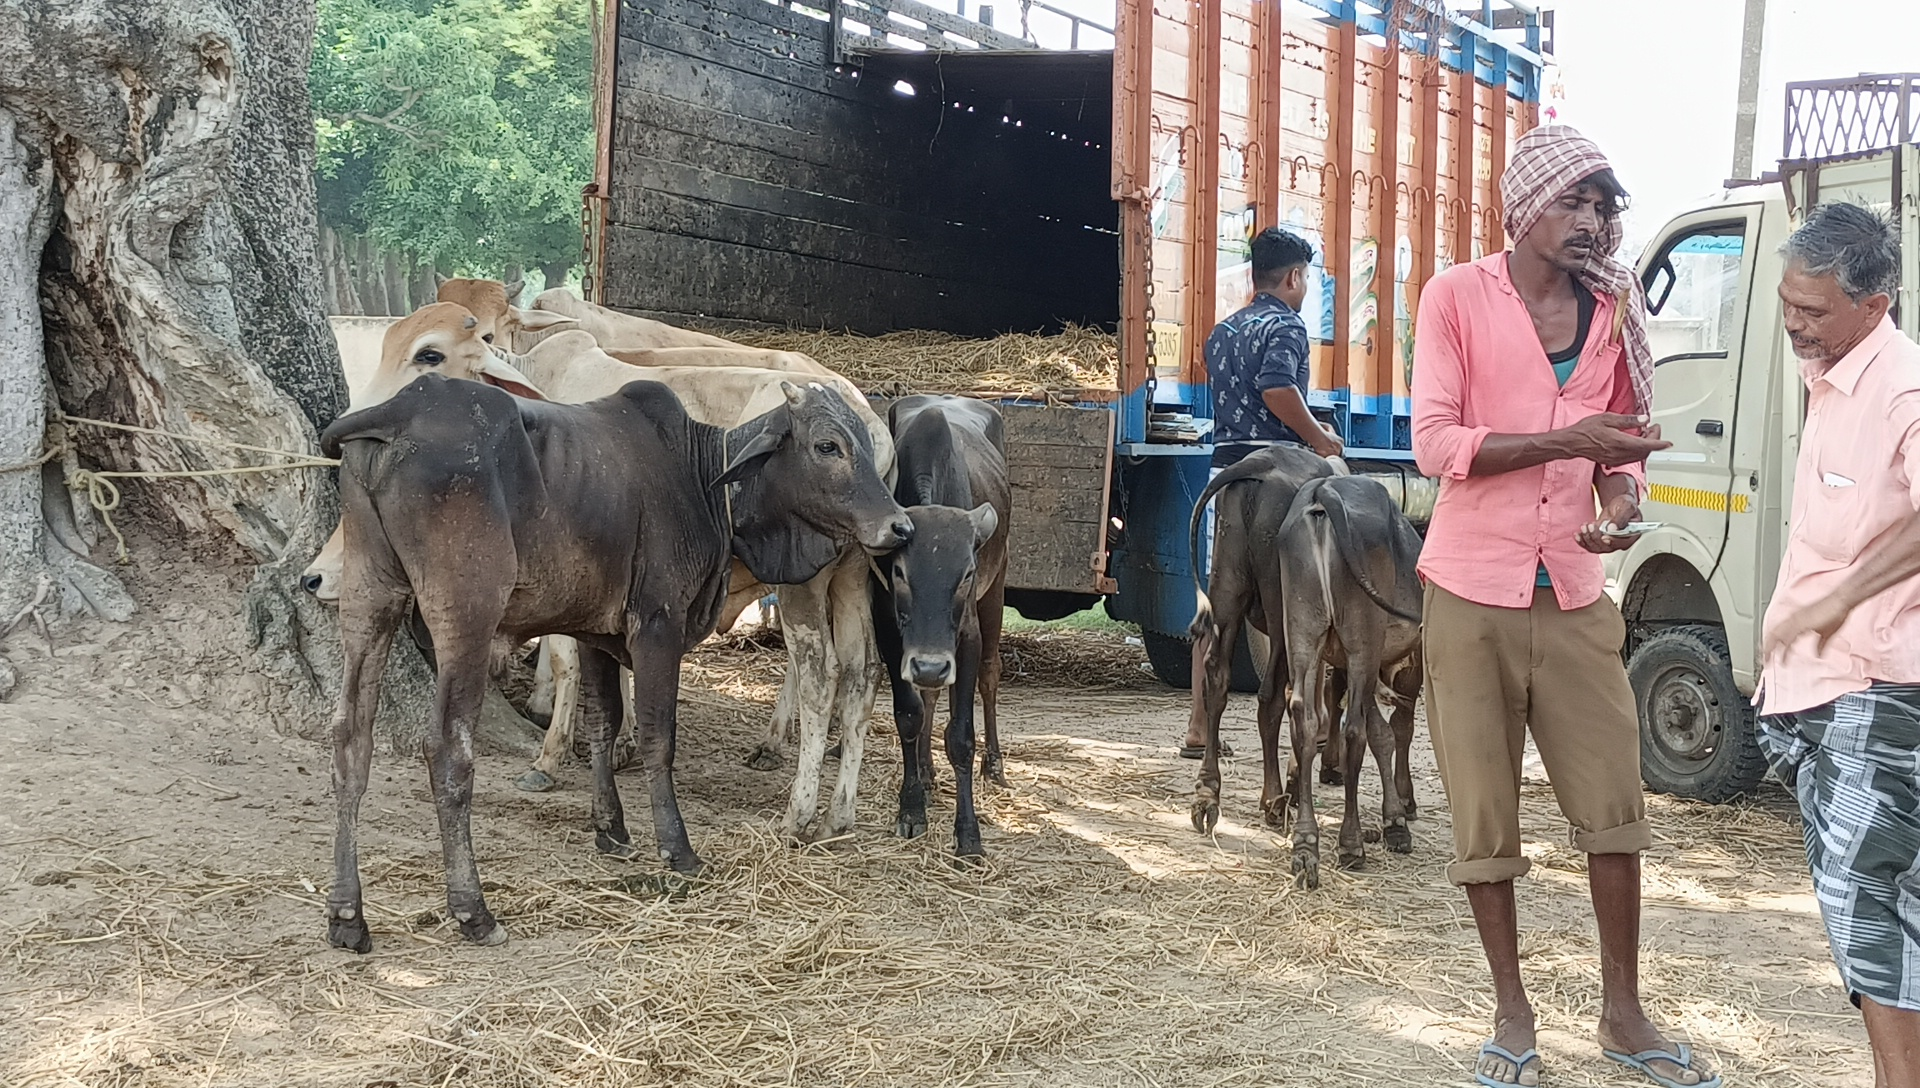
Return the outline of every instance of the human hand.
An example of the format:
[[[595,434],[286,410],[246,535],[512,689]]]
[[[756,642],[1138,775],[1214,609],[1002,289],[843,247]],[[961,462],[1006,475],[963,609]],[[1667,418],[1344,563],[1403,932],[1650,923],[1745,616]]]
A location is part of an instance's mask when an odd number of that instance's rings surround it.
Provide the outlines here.
[[[1577,455],[1607,467],[1611,467],[1643,461],[1650,453],[1669,448],[1672,444],[1661,439],[1659,425],[1649,425],[1648,417],[1609,413],[1600,413],[1581,420],[1565,430],[1574,441]]]
[[[1640,511],[1637,503],[1630,494],[1615,495],[1605,506],[1600,519],[1582,527],[1576,535],[1576,540],[1584,550],[1597,554],[1606,554],[1629,549],[1636,538],[1609,534],[1606,530],[1610,527],[1621,528],[1639,518]]]
[[[1324,422],[1319,422],[1319,434],[1306,436],[1309,444],[1315,453],[1326,459],[1342,455],[1344,451],[1344,442],[1334,431],[1331,425]]]

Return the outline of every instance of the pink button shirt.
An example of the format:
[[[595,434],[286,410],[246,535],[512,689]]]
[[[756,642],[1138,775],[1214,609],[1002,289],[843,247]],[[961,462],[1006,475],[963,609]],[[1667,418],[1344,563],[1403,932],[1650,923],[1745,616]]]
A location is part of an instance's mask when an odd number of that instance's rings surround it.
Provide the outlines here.
[[[1802,362],[1809,399],[1795,478],[1790,535],[1765,623],[1767,631],[1795,611],[1835,590],[1866,546],[1920,510],[1920,349],[1888,319],[1851,352],[1823,372]],[[1819,653],[1812,634],[1775,653],[1764,664],[1759,700],[1765,713],[1788,713],[1819,706],[1868,687],[1870,682],[1920,683],[1920,578],[1891,587],[1858,607]]]
[[[1594,461],[1564,460],[1493,476],[1469,476],[1470,468],[1488,434],[1531,434],[1560,429],[1599,412],[1631,413],[1633,395],[1621,341],[1613,335],[1614,299],[1598,297],[1588,339],[1568,383],[1559,387],[1528,310],[1509,278],[1506,252],[1443,271],[1429,282],[1420,295],[1412,386],[1414,451],[1421,471],[1443,481],[1418,568],[1423,577],[1465,600],[1496,607],[1526,608],[1533,602],[1538,567],[1545,565],[1561,609],[1581,608],[1597,600],[1605,587],[1600,557],[1578,546],[1577,531],[1595,519]],[[1642,465],[1613,469],[1645,482]]]

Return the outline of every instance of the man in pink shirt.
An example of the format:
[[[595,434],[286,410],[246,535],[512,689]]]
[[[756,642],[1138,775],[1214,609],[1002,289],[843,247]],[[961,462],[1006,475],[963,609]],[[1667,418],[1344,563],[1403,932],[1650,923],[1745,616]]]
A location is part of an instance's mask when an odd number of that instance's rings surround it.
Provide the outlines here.
[[[1920,346],[1899,332],[1887,314],[1900,277],[1899,233],[1888,219],[1851,204],[1816,207],[1784,247],[1788,262],[1779,288],[1784,320],[1807,387],[1807,408],[1795,477],[1790,536],[1764,626],[1760,740],[1779,776],[1798,796],[1816,894],[1840,977],[1865,1017],[1880,1088],[1920,1088],[1920,824],[1920,580]]]
[[[1413,381],[1414,450],[1422,471],[1443,480],[1419,568],[1427,584],[1424,612],[1425,695],[1431,739],[1451,809],[1455,855],[1448,878],[1465,887],[1495,984],[1495,1026],[1476,1063],[1475,1079],[1487,1086],[1540,1084],[1534,1014],[1520,977],[1514,881],[1530,868],[1520,848],[1519,795],[1523,751],[1531,731],[1578,849],[1585,850],[1601,948],[1602,1001],[1598,1037],[1604,1054],[1669,1087],[1714,1088],[1721,1081],[1683,1045],[1674,1045],[1646,1018],[1638,992],[1640,853],[1652,843],[1641,792],[1637,711],[1620,656],[1625,623],[1604,593],[1600,555],[1629,546],[1630,538],[1609,532],[1637,518],[1645,456],[1667,445],[1647,423],[1653,375],[1642,298],[1633,271],[1615,259],[1625,193],[1596,145],[1566,126],[1547,126],[1523,135],[1500,186],[1511,250],[1446,270],[1427,284],[1420,296]]]

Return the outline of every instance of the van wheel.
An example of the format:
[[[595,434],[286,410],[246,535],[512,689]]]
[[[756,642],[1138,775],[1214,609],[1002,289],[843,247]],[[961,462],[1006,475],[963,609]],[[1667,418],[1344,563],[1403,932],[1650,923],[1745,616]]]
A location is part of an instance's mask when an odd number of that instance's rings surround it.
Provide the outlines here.
[[[1189,638],[1143,631],[1142,642],[1154,674],[1170,687],[1190,689],[1192,685],[1192,642]],[[1263,671],[1254,664],[1248,646],[1248,640],[1244,636],[1237,641],[1230,679],[1230,690],[1241,693],[1258,693]]]
[[[1750,791],[1764,780],[1769,766],[1755,738],[1753,709],[1734,683],[1724,631],[1720,627],[1693,625],[1665,628],[1643,641],[1632,655],[1627,667],[1640,722],[1642,778],[1652,791],[1718,804]]]

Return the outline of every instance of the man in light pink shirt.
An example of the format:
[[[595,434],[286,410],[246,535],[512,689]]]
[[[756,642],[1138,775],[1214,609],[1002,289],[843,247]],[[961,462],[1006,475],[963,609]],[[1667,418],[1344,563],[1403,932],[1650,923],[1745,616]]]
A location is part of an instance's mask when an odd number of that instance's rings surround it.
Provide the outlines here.
[[[1789,260],[1779,289],[1784,318],[1807,388],[1807,407],[1794,486],[1790,536],[1764,626],[1760,740],[1780,778],[1794,790],[1802,810],[1809,863],[1835,963],[1853,1002],[1864,1011],[1880,1088],[1920,1088],[1920,579],[1920,347],[1897,330],[1888,315],[1900,268],[1898,229],[1884,217],[1851,204],[1817,207],[1784,247]]]
[[[1578,849],[1585,851],[1601,947],[1602,998],[1598,1036],[1603,1054],[1670,1088],[1715,1088],[1721,1079],[1648,1021],[1638,993],[1640,853],[1652,843],[1641,792],[1637,711],[1620,656],[1625,623],[1604,593],[1600,554],[1628,547],[1631,538],[1611,532],[1637,518],[1645,455],[1667,445],[1647,423],[1652,381],[1643,299],[1632,270],[1615,259],[1625,193],[1595,145],[1570,128],[1552,125],[1523,135],[1500,187],[1512,250],[1448,269],[1422,289],[1416,330],[1413,384],[1414,450],[1422,471],[1443,481],[1418,568],[1427,584],[1423,618],[1429,732],[1451,809],[1455,855],[1448,878],[1465,887],[1496,990],[1494,1033],[1481,1048],[1474,1077],[1491,1088],[1541,1083],[1534,1014],[1520,977],[1514,881],[1530,868],[1520,846],[1519,797],[1523,750],[1531,731]]]

